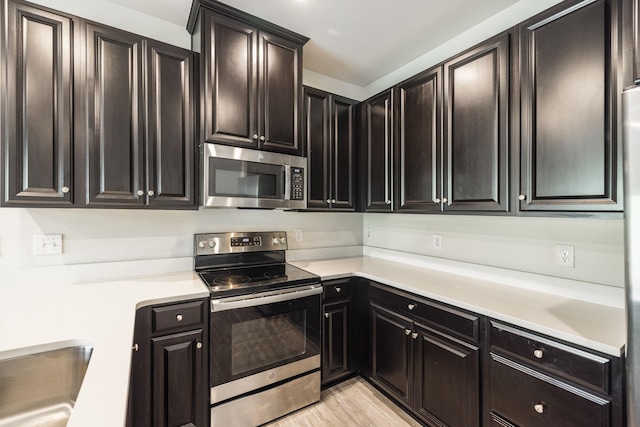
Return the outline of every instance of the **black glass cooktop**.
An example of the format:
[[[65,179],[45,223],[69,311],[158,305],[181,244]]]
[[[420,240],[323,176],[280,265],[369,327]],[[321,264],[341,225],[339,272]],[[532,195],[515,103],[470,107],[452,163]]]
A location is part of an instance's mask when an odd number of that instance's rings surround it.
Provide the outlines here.
[[[275,289],[320,282],[320,278],[308,272],[285,263],[274,264],[243,266],[223,268],[212,268],[198,271],[200,276],[210,289],[212,296],[230,296],[254,293]]]

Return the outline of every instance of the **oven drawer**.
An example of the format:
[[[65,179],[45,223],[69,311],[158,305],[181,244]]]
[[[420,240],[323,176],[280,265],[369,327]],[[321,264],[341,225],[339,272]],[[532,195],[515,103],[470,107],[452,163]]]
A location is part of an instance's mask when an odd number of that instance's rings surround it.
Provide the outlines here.
[[[153,333],[159,332],[176,331],[184,329],[190,329],[202,325],[205,321],[205,305],[203,300],[197,301],[153,307],[152,312],[152,317]]]
[[[610,425],[611,402],[550,377],[542,373],[524,366],[495,354],[491,353],[490,379],[491,383],[490,400],[490,408],[494,421],[498,417],[503,418],[518,426],[558,426],[601,427]]]
[[[610,394],[611,360],[585,351],[496,322],[491,322],[490,340],[491,350],[531,365],[536,368],[567,379],[605,394]]]
[[[349,299],[350,295],[350,278],[342,279],[323,281],[323,302],[341,299]]]
[[[382,306],[400,314],[410,317],[413,320],[421,320],[431,325],[461,338],[466,339],[475,343],[479,342],[479,328],[480,320],[478,316],[412,295],[397,291],[392,291],[382,285],[377,284],[372,282],[370,294],[371,300],[376,302]]]

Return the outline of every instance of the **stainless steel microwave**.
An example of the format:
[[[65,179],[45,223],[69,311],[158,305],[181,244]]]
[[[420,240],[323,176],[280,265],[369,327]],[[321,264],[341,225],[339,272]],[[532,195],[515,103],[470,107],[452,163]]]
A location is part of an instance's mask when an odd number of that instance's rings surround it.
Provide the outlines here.
[[[202,206],[209,207],[261,208],[274,209],[306,209],[306,174],[307,158],[215,144],[203,143]]]

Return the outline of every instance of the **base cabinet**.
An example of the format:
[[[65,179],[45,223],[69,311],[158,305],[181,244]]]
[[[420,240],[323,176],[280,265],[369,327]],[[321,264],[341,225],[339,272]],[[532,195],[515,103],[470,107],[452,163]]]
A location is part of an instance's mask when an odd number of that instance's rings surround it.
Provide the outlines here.
[[[188,426],[203,427],[208,425],[209,400],[208,395],[208,323],[206,319],[207,300],[195,300],[185,302],[145,307],[137,310],[134,339],[127,425],[131,427],[158,426]]]
[[[350,292],[351,288],[350,279],[335,280],[323,282],[323,302],[322,306],[323,318],[322,365],[322,386],[334,383],[356,372],[352,359],[353,346],[352,339],[352,320],[351,297]]]
[[[374,284],[372,288],[371,319],[371,381],[380,387],[415,416],[428,425],[469,427],[480,426],[480,348],[477,341],[457,337],[458,332],[463,336],[468,325],[477,331],[480,320],[478,316],[466,313],[406,294],[394,292]],[[447,317],[455,320],[440,323]]]
[[[488,395],[486,424],[506,426],[526,426],[539,425],[577,427],[604,427],[625,425],[622,401],[622,364],[620,359],[582,349],[500,323],[492,320],[489,335],[489,344],[486,383]]]

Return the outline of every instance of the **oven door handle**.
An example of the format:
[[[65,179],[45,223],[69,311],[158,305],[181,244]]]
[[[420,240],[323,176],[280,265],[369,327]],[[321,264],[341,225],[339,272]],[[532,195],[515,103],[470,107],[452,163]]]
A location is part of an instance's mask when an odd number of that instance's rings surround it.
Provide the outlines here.
[[[318,284],[311,285],[269,292],[242,296],[211,300],[211,312],[217,312],[235,309],[251,307],[255,306],[281,302],[322,294],[322,286]]]

